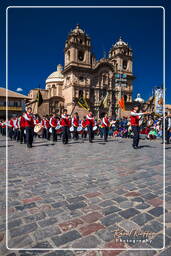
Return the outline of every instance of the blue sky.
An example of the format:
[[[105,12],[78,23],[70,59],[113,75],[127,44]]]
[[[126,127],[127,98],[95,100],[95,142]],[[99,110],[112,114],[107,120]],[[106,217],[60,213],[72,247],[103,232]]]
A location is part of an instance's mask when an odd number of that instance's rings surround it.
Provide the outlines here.
[[[19,87],[23,88],[23,93],[27,94],[30,89],[38,87],[40,83],[42,89],[45,85],[45,80],[49,74],[55,71],[58,63],[63,64],[64,58],[64,44],[68,34],[78,23],[88,33],[92,40],[92,47],[97,59],[103,57],[104,51],[108,52],[111,46],[117,41],[120,36],[130,45],[133,50],[134,61],[133,68],[134,74],[136,78],[134,82],[134,98],[139,91],[142,97],[146,99],[150,96],[154,86],[161,86],[163,83],[163,23],[163,10],[159,8],[114,9],[110,8],[104,9],[95,9],[77,8],[59,9],[55,8],[47,9],[33,9],[9,9],[9,89],[15,90]],[[65,3],[67,5],[76,5],[81,4],[90,5],[128,5],[128,3],[132,5],[145,5],[153,3],[153,5],[162,5],[167,4],[167,1],[145,1],[113,1],[74,1],[26,1],[4,1],[1,7],[2,16],[1,17],[1,33],[5,33],[5,7],[11,5],[29,5],[60,5]],[[171,104],[171,97],[169,93],[170,80],[168,73],[170,65],[169,61],[170,49],[166,48],[167,57],[166,61],[166,102]],[[1,41],[2,57],[1,61],[2,71],[0,75],[0,86],[4,86],[5,82],[5,37],[3,37],[3,41]],[[166,17],[166,46],[169,45],[168,22],[168,17]],[[168,8],[166,5],[166,16],[168,12]]]

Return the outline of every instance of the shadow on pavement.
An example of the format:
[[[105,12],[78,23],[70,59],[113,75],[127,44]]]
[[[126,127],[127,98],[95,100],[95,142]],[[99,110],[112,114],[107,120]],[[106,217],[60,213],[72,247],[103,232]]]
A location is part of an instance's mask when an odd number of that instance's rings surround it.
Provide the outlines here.
[[[56,144],[41,144],[39,145],[33,145],[33,147],[37,147],[46,146],[54,146]]]
[[[6,145],[1,145],[0,148],[6,147]],[[8,145],[8,147],[15,146],[13,145]]]

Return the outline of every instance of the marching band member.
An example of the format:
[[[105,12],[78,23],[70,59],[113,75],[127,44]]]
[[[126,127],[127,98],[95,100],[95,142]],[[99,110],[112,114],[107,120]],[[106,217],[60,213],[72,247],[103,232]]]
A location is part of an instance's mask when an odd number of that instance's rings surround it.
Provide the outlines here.
[[[69,128],[71,123],[70,122],[69,118],[67,114],[67,110],[64,110],[64,111],[61,117],[60,124],[62,127],[63,128],[62,139],[63,144],[67,144],[68,142]]]
[[[14,132],[14,121],[12,117],[11,119],[6,121],[6,126],[8,129],[8,135],[12,141],[13,138]]]
[[[58,122],[56,117],[55,112],[50,119],[50,125],[52,128],[52,130],[53,142],[57,142],[57,136],[55,128],[57,127],[57,122]]]
[[[73,139],[78,140],[79,136],[78,135],[77,129],[79,125],[79,117],[77,112],[75,112],[74,117],[72,119],[72,124],[74,128],[73,137]]]
[[[25,129],[25,120],[24,116],[25,112],[19,117],[18,126],[19,124],[20,134],[20,144],[24,143],[23,142],[23,139],[25,144],[26,142],[26,137],[24,133]]]
[[[19,141],[19,130],[18,121],[18,117],[14,117],[13,120],[14,128],[13,126],[14,135],[14,139],[18,141]]]
[[[87,123],[89,138],[89,142],[92,143],[93,141],[94,133],[93,132],[93,128],[95,123],[93,115],[91,111],[90,111],[88,115],[86,116],[87,120],[86,119]]]
[[[87,125],[86,116],[84,116],[82,121],[81,122],[81,126],[83,130],[82,135],[82,139],[87,137],[87,133],[85,129],[86,129]]]
[[[1,128],[2,130],[2,136],[5,136],[6,134],[6,124],[5,120],[2,120]]]
[[[32,108],[30,107],[28,107],[27,110],[26,114],[25,112],[23,116],[25,120],[26,137],[27,147],[30,148],[32,147],[33,140],[34,128],[34,121],[32,113]]]
[[[44,115],[42,121],[41,119],[41,124],[43,128],[42,131],[42,138],[45,138],[46,140],[46,128],[45,127],[46,119]]]
[[[102,121],[102,125],[104,132],[104,141],[107,142],[107,140],[109,132],[110,123],[109,120],[108,115],[106,112],[105,117],[103,117]]]
[[[138,113],[139,108],[138,106],[134,106],[133,110],[131,111],[131,115],[130,120],[132,128],[133,136],[133,145],[132,145],[134,149],[138,149],[139,147],[138,148],[139,140],[139,130],[140,132],[139,123],[140,117],[146,114],[150,114],[148,112]]]
[[[46,132],[46,139],[49,140],[50,140],[50,134],[49,130],[51,126],[50,125],[49,117],[47,115],[44,122],[44,124]]]

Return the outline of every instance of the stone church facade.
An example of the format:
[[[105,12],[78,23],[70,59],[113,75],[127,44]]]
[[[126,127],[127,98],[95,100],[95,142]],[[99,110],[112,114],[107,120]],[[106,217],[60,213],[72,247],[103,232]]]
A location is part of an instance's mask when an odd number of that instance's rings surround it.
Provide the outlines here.
[[[74,107],[74,99],[83,96],[87,101],[94,114],[98,117],[107,111],[110,116],[117,116],[119,111],[118,102],[123,95],[126,102],[131,103],[132,99],[133,82],[134,78],[132,67],[133,66],[132,49],[120,38],[112,47],[109,52],[107,57],[96,60],[92,50],[91,38],[87,34],[78,24],[68,35],[64,48],[64,67],[62,71],[62,65],[58,65],[57,70],[48,77],[46,81],[46,89],[42,90],[43,94],[43,98],[45,100],[40,108],[43,109],[43,105],[46,104],[46,114],[50,114],[52,112],[61,113],[62,109],[67,108],[69,115]],[[87,111],[76,105],[74,111],[79,113],[81,117],[87,114]],[[108,97],[108,106],[105,110],[101,104],[107,93]],[[28,94],[34,98],[32,95],[33,90]],[[53,101],[54,108],[50,107]],[[37,109],[36,112],[43,112]],[[118,79],[119,76],[123,78]]]

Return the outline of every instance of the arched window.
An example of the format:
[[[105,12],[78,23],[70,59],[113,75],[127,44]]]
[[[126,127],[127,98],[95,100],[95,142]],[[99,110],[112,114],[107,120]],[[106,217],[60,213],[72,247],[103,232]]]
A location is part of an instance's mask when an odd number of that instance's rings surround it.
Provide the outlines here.
[[[79,51],[78,53],[78,57],[79,61],[83,61],[84,59],[84,52],[83,51]]]
[[[83,97],[83,90],[79,90],[79,98],[82,97]]]
[[[127,61],[124,60],[123,63],[123,69],[127,69]]]

